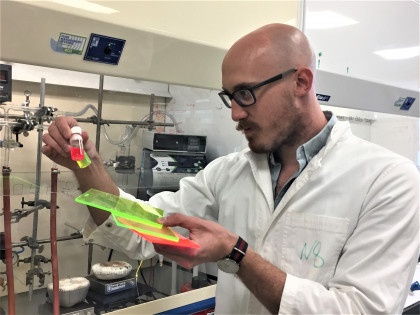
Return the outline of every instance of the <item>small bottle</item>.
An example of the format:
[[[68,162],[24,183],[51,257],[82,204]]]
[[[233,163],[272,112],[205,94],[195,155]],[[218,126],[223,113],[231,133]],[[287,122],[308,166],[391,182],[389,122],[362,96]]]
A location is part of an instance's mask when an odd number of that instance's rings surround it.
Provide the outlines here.
[[[81,137],[82,130],[79,126],[75,126],[71,128],[72,134],[70,138],[71,154],[71,156],[72,160],[76,161],[78,164],[80,168],[84,168],[90,165],[91,163],[90,159],[84,151],[83,144],[82,135]]]
[[[78,126],[76,126],[71,128],[71,130],[72,134],[70,138],[71,154],[71,158],[75,161],[79,161],[83,159],[84,157],[84,150],[83,146],[82,135],[81,137],[82,129]]]

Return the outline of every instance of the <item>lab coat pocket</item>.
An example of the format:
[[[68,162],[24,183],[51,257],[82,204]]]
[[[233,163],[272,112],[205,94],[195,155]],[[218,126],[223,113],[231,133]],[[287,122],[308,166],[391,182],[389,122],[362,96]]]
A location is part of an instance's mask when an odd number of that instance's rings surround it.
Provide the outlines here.
[[[325,285],[333,277],[340,254],[347,237],[347,231],[349,223],[349,219],[311,214],[293,213],[286,214],[282,248],[282,269],[286,272],[298,277],[304,278],[316,281]]]

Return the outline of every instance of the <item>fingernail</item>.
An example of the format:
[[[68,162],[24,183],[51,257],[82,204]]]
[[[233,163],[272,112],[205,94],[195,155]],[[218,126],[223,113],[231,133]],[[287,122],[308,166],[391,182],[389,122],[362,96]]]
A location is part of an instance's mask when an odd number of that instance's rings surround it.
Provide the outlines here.
[[[157,223],[163,224],[165,222],[166,218],[162,217],[157,219]]]

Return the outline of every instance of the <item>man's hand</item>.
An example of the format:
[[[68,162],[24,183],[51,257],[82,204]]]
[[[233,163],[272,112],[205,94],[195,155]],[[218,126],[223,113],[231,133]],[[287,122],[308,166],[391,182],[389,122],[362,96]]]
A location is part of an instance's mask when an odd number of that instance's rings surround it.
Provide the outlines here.
[[[42,139],[45,144],[42,148],[42,153],[56,163],[73,171],[79,184],[79,189],[84,192],[91,188],[94,188],[118,196],[119,192],[118,188],[112,180],[104,168],[102,160],[96,150],[94,143],[90,141],[86,132],[82,132],[85,154],[87,154],[91,160],[92,164],[88,167],[81,169],[76,162],[71,159],[69,140],[71,136],[71,128],[78,125],[74,118],[62,116],[57,118],[48,128],[48,133],[44,134]],[[93,207],[88,206],[91,215],[96,224],[99,226],[109,217],[110,213]]]
[[[42,153],[44,154],[53,161],[71,170],[76,170],[79,168],[76,162],[71,159],[69,140],[71,136],[71,128],[78,125],[74,118],[62,116],[57,118],[48,128],[48,133],[43,135],[42,140],[45,144],[42,148]],[[82,135],[84,144],[84,149],[88,156],[92,158],[97,153],[93,142],[89,140],[87,133],[83,131]]]
[[[238,238],[235,234],[231,233],[219,224],[214,222],[180,214],[174,214],[165,218],[158,219],[158,223],[171,227],[178,226],[185,228],[189,230],[189,238],[200,246],[200,248],[184,248],[167,245],[158,244],[154,244],[155,251],[175,261],[180,265],[186,268],[191,268],[202,263],[209,262],[215,262],[229,254],[232,250],[236,243]]]
[[[159,244],[154,244],[155,250],[159,253],[173,260],[185,268],[191,268],[199,264],[207,262],[214,262],[230,254],[238,239],[237,235],[231,233],[219,224],[212,221],[205,220],[180,214],[174,214],[168,217],[158,219],[157,222],[171,227],[176,226],[180,226],[189,230],[190,233],[189,238],[201,246],[199,249],[193,248],[185,248]],[[246,253],[242,261],[240,269],[237,275],[256,297],[266,306],[268,310],[274,314],[278,313],[281,298],[287,274],[282,271],[264,259],[253,251],[249,246]]]

